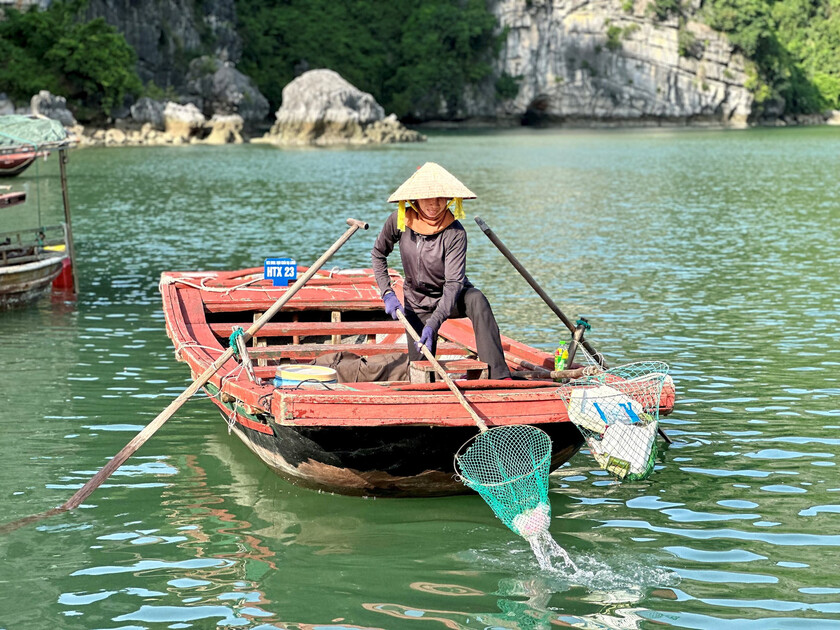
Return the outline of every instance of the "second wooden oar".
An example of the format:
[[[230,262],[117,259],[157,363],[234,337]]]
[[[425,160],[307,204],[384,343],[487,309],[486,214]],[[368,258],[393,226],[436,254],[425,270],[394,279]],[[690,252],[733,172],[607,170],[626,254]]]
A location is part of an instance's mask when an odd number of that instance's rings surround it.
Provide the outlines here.
[[[542,288],[533,277],[486,223],[481,217],[475,216],[475,221],[484,233],[543,300],[546,304],[572,333],[576,332],[576,327]],[[602,367],[607,367],[604,357],[593,348],[587,340],[583,339],[581,344]]]
[[[77,507],[135,452],[188,400],[234,355],[233,347],[228,347],[187,389],[174,400],[153,420],[145,427],[81,488],[63,504],[39,515],[29,516],[4,526],[0,527],[0,533],[5,533],[25,524]],[[285,305],[358,229],[368,229],[367,223],[353,219],[347,219],[347,223],[350,227],[254,324],[244,334],[244,341],[248,341]]]
[[[509,249],[505,245],[481,217],[475,216],[475,221],[480,228],[512,265],[537,293],[569,330],[573,334],[578,333],[575,338],[583,346],[602,368],[608,368],[603,356],[596,351],[585,338],[580,338],[580,332],[577,328],[560,309],[558,305],[553,301]],[[659,426],[658,433],[670,445],[673,441],[666,435],[663,429]]]

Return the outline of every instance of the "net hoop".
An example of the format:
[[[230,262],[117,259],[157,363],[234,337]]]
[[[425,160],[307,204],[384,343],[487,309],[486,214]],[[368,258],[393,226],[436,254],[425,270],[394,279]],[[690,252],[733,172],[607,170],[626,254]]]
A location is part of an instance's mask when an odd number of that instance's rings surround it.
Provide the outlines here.
[[[453,466],[456,473],[455,478],[462,483],[470,487],[477,485],[489,488],[497,488],[514,483],[532,475],[542,466],[548,461],[549,465],[552,454],[552,443],[550,438],[546,432],[539,428],[528,425],[503,425],[505,426],[494,427],[483,433],[479,433],[475,435],[468,440],[459,448],[454,457]],[[532,470],[510,479],[501,482],[491,483],[486,483],[476,480],[470,479],[459,472],[461,469],[459,462],[460,458],[468,452],[476,440],[494,431],[499,432],[513,426],[520,427],[527,427],[535,433],[542,434],[545,438],[548,447],[546,454],[540,461],[535,463]]]
[[[669,377],[669,365],[660,361],[643,361],[613,367],[595,376],[586,376],[571,381],[562,387],[559,393],[570,420],[580,431],[599,466],[619,479],[632,481],[645,479],[653,472],[658,449],[655,440],[658,427],[663,385]]]

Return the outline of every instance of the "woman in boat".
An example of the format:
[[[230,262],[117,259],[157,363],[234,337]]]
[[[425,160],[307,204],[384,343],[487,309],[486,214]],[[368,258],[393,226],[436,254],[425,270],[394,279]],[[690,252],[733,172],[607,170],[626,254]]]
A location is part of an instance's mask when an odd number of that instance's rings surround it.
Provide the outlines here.
[[[473,193],[441,166],[428,162],[420,168],[389,197],[388,202],[398,202],[398,209],[389,216],[372,249],[372,265],[387,314],[397,320],[397,311],[401,311],[420,336],[420,341],[415,344],[408,340],[409,361],[422,359],[419,345],[424,344],[434,354],[436,347],[438,329],[448,317],[469,317],[475,331],[479,359],[488,364],[490,379],[510,379],[510,372],[504,358],[498,326],[487,298],[466,278],[467,233],[458,219],[464,218],[462,199],[475,199]],[[394,292],[388,273],[387,257],[398,243],[404,272],[404,308]]]

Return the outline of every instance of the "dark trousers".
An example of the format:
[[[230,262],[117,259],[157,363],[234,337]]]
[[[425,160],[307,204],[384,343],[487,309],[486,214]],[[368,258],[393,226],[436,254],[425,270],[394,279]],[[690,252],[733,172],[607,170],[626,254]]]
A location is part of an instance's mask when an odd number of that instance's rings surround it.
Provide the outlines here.
[[[488,364],[490,379],[510,378],[510,372],[504,358],[499,329],[488,300],[480,290],[471,287],[462,291],[449,317],[454,318],[469,317],[474,328],[479,359]],[[413,311],[406,306],[405,315],[407,320],[417,332],[419,337],[427,320],[431,317],[432,312]],[[422,354],[416,350],[414,340],[409,338],[408,343],[409,361],[423,360]],[[433,354],[436,352],[437,336],[435,335],[430,349]]]

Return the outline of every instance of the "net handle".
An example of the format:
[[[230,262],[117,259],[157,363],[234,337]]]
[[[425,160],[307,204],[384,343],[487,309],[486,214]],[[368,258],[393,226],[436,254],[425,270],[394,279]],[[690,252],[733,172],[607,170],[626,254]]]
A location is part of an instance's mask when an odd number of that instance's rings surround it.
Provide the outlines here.
[[[431,352],[423,343],[419,346],[423,355],[431,364],[434,368],[436,372],[444,381],[452,391],[462,406],[466,409],[477,426],[482,433],[486,432],[488,428],[484,421],[478,416],[476,412],[455,384],[451,377],[447,374]],[[410,336],[415,342],[419,342],[419,335],[407,320],[401,310],[397,308],[396,315]]]

